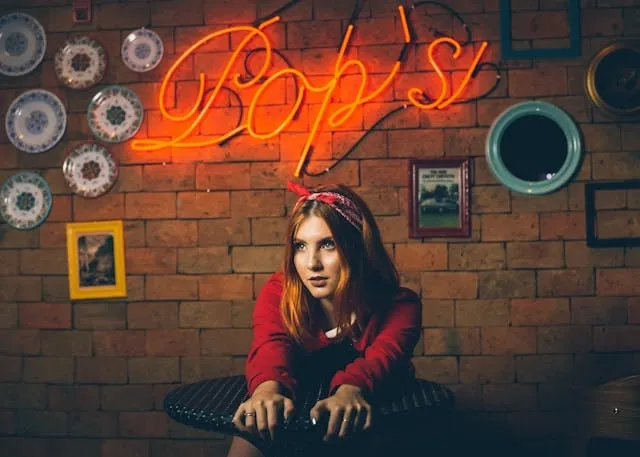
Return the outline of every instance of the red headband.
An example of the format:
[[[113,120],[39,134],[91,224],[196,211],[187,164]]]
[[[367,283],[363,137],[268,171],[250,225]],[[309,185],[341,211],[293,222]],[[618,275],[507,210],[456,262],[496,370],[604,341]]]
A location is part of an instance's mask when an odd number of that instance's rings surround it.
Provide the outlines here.
[[[301,185],[288,180],[287,188],[300,196],[295,206],[307,200],[315,200],[320,201],[330,206],[359,231],[362,232],[362,217],[356,205],[352,200],[341,194],[333,192],[322,192],[312,193],[307,189]]]

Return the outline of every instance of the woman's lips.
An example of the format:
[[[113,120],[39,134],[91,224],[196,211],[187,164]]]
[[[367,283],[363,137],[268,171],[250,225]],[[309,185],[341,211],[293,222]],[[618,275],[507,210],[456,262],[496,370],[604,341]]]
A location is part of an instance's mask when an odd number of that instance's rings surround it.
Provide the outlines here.
[[[322,287],[326,286],[327,282],[327,278],[323,277],[315,277],[309,279],[310,284],[315,287]]]

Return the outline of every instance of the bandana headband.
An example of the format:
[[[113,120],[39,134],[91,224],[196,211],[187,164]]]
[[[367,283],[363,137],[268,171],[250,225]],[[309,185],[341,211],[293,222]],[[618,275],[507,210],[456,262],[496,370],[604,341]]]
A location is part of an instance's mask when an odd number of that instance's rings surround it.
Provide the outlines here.
[[[312,193],[304,187],[289,180],[287,186],[288,190],[292,191],[300,196],[296,203],[296,206],[307,200],[315,200],[320,201],[330,206],[335,210],[346,220],[360,232],[362,233],[362,217],[357,207],[353,201],[341,194],[333,192],[322,192]]]

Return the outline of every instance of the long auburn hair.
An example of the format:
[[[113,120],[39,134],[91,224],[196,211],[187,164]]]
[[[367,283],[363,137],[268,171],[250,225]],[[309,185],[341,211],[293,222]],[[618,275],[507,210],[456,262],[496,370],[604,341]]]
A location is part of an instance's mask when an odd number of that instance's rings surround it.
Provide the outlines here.
[[[286,233],[285,246],[283,291],[280,306],[281,315],[284,326],[292,338],[301,344],[313,338],[312,333],[317,328],[313,317],[318,311],[318,302],[305,287],[297,272],[294,262],[294,239],[298,229],[305,219],[312,215],[322,218],[327,224],[335,241],[341,265],[341,275],[332,302],[338,329],[338,338],[354,337],[362,330],[371,316],[379,313],[384,314],[391,303],[391,299],[399,289],[399,276],[396,268],[383,244],[379,230],[372,213],[364,201],[352,190],[342,185],[317,187],[313,192],[333,192],[341,194],[353,201],[363,217],[362,234],[333,208],[324,202],[313,200],[305,200],[293,210]],[[352,313],[356,315],[352,323]]]

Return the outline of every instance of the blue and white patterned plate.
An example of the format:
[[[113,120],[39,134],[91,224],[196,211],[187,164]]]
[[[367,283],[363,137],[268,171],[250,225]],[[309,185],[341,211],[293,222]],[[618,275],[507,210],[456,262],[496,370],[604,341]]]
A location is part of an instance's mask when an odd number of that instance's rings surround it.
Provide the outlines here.
[[[91,101],[88,110],[88,124],[95,137],[103,141],[111,143],[123,142],[134,136],[140,128],[144,113],[143,106],[136,93],[125,87],[117,85],[113,85],[105,88],[96,94]]]
[[[63,165],[63,173],[67,183],[74,193],[86,198],[94,198],[106,194],[116,182],[118,175],[118,167],[114,158],[104,146],[96,143],[84,143],[74,149],[65,159]]]
[[[54,60],[54,68],[57,76],[64,85],[73,89],[86,89],[92,87],[102,80],[105,74],[107,66],[107,58],[106,53],[102,45],[95,40],[87,36],[74,36],[63,43],[56,53]]]
[[[124,40],[122,44],[121,51],[122,59],[126,66],[132,70],[138,72],[145,72],[153,69],[161,62],[164,52],[163,43],[159,36],[151,30],[145,28],[141,28],[130,33]]]
[[[59,98],[54,94],[46,90],[36,89],[22,93],[11,104],[5,118],[5,127],[8,138],[18,149],[30,153],[39,153],[49,150],[59,142],[65,132],[67,119],[64,106]]]
[[[7,179],[0,190],[0,217],[9,225],[17,229],[24,230],[36,228],[46,220],[51,210],[52,204],[52,196],[50,188],[46,181],[38,174],[31,172],[20,172]]]
[[[0,17],[0,73],[9,76],[20,76],[30,72],[39,65],[45,55],[46,47],[46,36],[42,25],[32,16],[22,13],[11,13]]]

